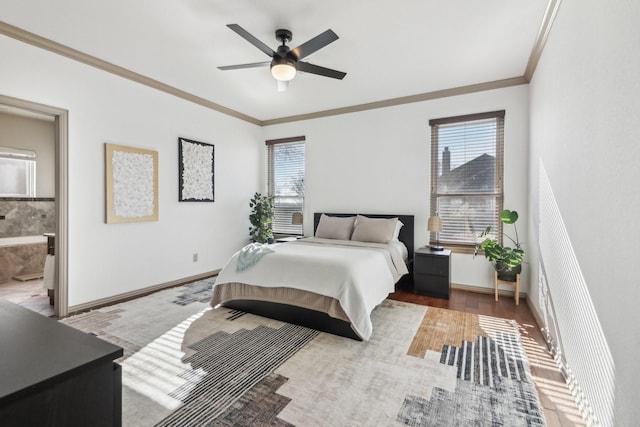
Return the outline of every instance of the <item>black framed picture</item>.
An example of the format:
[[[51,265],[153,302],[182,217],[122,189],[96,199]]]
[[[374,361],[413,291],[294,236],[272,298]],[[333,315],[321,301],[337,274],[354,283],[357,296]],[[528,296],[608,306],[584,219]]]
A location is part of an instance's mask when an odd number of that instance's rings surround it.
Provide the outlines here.
[[[214,145],[178,137],[179,157],[179,201],[198,202],[214,202]]]

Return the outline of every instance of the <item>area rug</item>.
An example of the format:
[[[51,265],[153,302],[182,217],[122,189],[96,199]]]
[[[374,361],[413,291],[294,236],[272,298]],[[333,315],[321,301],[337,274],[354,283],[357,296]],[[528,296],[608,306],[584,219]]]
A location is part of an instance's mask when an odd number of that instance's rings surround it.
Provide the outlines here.
[[[372,312],[374,331],[370,341],[361,342],[225,308],[211,309],[208,304],[213,278],[155,293],[149,296],[64,319],[64,323],[100,337],[124,348],[126,354],[120,359],[123,375],[123,425],[129,426],[427,426],[545,426],[542,411],[515,323],[511,321],[390,300],[385,301]]]

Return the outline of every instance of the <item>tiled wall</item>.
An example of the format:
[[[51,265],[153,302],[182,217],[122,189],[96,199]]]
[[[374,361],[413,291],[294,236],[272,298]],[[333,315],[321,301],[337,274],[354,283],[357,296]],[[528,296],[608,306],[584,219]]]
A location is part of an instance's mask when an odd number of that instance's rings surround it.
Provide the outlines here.
[[[12,199],[6,198],[0,200],[0,238],[35,235],[41,235],[45,233],[54,233],[56,225],[55,210],[55,203],[54,199],[42,199],[38,198],[34,199]]]

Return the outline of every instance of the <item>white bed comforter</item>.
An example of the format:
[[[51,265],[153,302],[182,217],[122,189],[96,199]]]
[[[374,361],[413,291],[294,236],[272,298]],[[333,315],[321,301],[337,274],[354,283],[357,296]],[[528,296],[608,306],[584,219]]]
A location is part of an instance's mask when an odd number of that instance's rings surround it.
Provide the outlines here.
[[[241,283],[264,287],[286,287],[311,292],[338,300],[343,310],[349,318],[356,333],[366,341],[372,334],[371,311],[393,291],[395,283],[408,271],[399,250],[392,245],[316,238],[308,238],[292,242],[270,245],[273,252],[262,257],[258,263],[243,271],[235,271],[240,251],[233,256],[218,275],[214,286],[226,283]]]

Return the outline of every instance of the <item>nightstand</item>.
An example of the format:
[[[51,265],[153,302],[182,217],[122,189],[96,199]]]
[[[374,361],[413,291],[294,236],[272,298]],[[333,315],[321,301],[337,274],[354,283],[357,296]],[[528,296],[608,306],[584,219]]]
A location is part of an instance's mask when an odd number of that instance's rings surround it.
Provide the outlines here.
[[[450,259],[451,251],[446,249],[439,251],[433,251],[428,247],[424,247],[415,251],[413,268],[414,286],[415,292],[420,295],[424,295],[448,299],[450,291],[450,272],[451,266]]]

